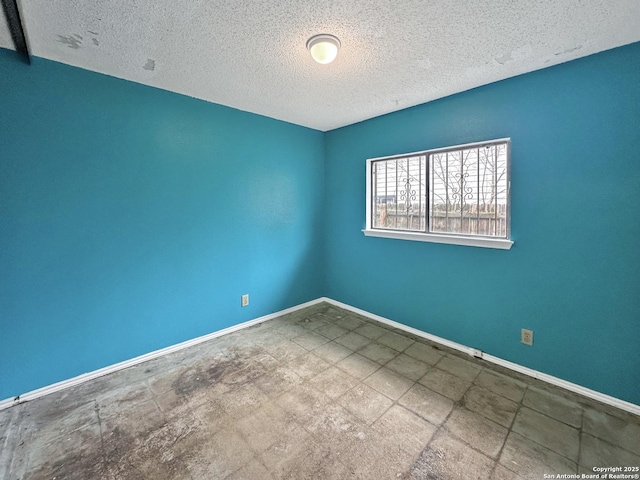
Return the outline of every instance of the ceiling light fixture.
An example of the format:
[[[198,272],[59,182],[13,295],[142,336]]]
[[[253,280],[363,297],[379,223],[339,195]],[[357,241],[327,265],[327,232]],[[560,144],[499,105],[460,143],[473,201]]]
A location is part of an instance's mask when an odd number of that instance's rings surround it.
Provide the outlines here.
[[[306,43],[307,48],[315,61],[321,64],[327,64],[335,60],[341,45],[339,39],[332,35],[326,34],[320,34],[312,37]]]

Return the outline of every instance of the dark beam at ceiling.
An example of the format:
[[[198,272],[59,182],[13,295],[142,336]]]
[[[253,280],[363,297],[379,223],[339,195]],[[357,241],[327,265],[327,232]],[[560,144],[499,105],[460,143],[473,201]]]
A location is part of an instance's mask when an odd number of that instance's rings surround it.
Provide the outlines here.
[[[25,56],[28,63],[30,63],[30,56],[23,27],[17,2],[17,0],[1,0],[3,8],[16,51]]]

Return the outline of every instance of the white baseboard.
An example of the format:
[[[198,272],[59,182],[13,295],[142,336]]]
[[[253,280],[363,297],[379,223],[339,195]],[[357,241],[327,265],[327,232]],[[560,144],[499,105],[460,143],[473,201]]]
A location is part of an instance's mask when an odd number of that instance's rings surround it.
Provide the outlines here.
[[[270,314],[245,322],[161,349],[112,365],[90,372],[47,386],[22,394],[16,397],[0,401],[0,410],[63,390],[111,373],[175,352],[227,334],[259,324],[278,317],[322,302],[324,298],[319,298],[293,307]]]
[[[35,390],[22,394],[17,397],[0,401],[0,410],[84,383],[91,380],[207,341],[281,316],[319,303],[325,302],[344,309],[399,329],[439,344],[473,356],[476,351],[475,349],[422,331],[366,311],[326,297],[322,297],[278,312],[270,314],[202,336],[158,350],[97,370]],[[640,406],[587,388],[564,380],[494,356],[483,353],[481,359],[540,380],[640,416]]]
[[[640,416],[640,406],[587,388],[582,386],[520,365],[482,352],[482,359],[495,364],[526,375],[565,389],[581,395],[618,408]],[[477,350],[473,348],[430,334],[369,312],[329,298],[324,297],[321,300],[344,309],[372,319],[434,342],[473,356]]]

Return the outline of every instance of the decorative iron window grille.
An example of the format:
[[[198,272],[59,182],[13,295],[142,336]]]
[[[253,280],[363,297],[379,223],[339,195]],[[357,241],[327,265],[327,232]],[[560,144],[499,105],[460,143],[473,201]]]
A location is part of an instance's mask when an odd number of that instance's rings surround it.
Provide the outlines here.
[[[510,139],[503,139],[370,160],[370,216],[368,228],[384,230],[510,239]]]

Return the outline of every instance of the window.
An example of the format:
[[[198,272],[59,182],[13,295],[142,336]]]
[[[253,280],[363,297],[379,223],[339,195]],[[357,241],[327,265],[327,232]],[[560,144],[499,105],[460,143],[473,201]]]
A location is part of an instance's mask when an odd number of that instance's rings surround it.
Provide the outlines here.
[[[395,156],[367,160],[367,215],[365,235],[372,236],[507,249],[514,243],[510,240],[510,139],[497,140]]]

